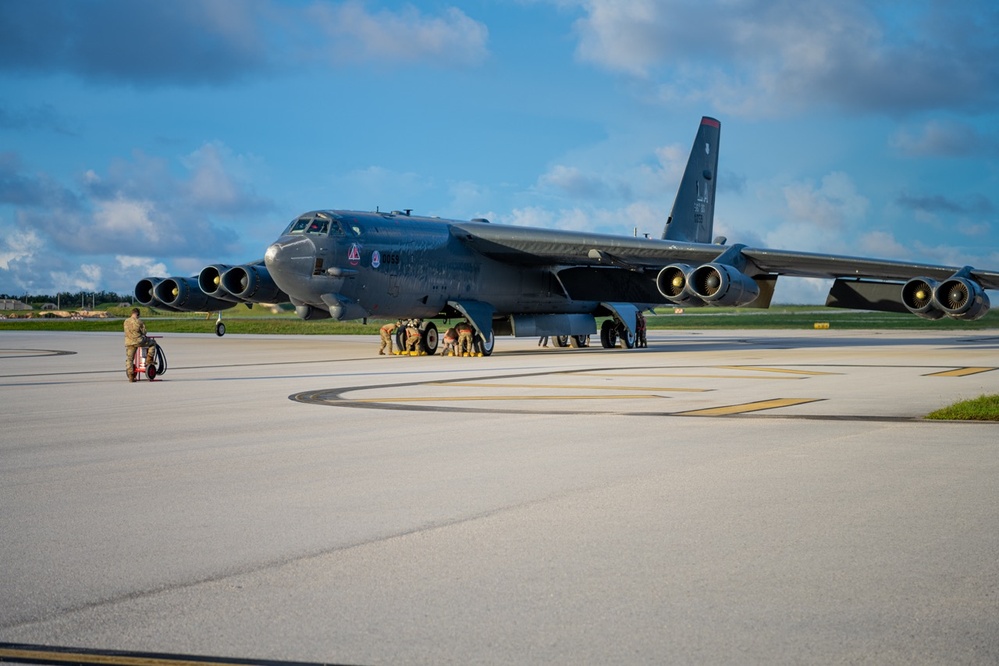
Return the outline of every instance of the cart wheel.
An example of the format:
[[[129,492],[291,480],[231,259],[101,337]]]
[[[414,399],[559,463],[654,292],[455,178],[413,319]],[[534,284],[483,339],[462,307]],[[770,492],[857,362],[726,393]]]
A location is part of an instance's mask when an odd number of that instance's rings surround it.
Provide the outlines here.
[[[220,321],[216,323],[215,331],[217,336],[220,337],[224,336],[225,332],[226,332],[226,328],[224,323]]]
[[[150,364],[146,369],[146,374],[149,380],[149,381],[153,381],[157,374],[156,368],[156,364]]]

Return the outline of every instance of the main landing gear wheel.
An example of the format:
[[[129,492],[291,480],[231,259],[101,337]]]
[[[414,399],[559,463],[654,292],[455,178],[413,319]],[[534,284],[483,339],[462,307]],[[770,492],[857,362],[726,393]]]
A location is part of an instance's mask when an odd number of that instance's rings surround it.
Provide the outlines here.
[[[436,354],[439,342],[438,331],[434,323],[429,321],[426,325],[421,334],[421,342],[423,350],[425,351],[427,355],[432,355]]]
[[[601,344],[603,348],[613,348],[617,346],[618,340],[618,329],[617,324],[613,319],[608,319],[603,322],[600,331]]]
[[[618,330],[618,334],[621,340],[622,346],[627,349],[631,349],[635,347],[637,340],[637,333],[628,331],[627,329],[623,324],[619,324]]]
[[[495,342],[494,334],[491,331],[488,337],[478,334],[479,343],[484,357],[491,356],[494,350]]]
[[[569,346],[569,340],[570,336],[565,336],[553,336],[552,339],[555,346],[562,348]]]
[[[589,346],[589,335],[576,335],[570,337],[568,342],[571,347],[576,348],[583,348]]]

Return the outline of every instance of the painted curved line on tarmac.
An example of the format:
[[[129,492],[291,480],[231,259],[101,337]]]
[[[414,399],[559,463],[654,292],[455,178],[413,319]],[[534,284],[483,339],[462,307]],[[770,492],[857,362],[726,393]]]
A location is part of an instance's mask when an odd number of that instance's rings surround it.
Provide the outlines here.
[[[21,358],[32,358],[67,355],[74,355],[78,353],[74,351],[60,350],[32,349],[4,349],[0,348],[0,360],[4,359]]]
[[[806,420],[883,422],[916,422],[941,425],[940,421],[928,421],[917,417],[880,415],[818,414],[789,414],[782,408],[826,400],[822,398],[774,398],[741,404],[724,404],[704,409],[593,409],[594,401],[647,400],[669,400],[663,393],[714,390],[667,387],[601,387],[525,383],[523,388],[581,390],[602,390],[600,395],[490,395],[482,393],[467,396],[399,395],[358,399],[349,396],[355,392],[380,392],[424,386],[469,386],[468,376],[445,380],[436,379],[384,384],[350,386],[304,391],[288,396],[290,400],[313,405],[381,410],[456,413],[543,415],[607,414],[622,416],[666,416],[696,418],[774,418]],[[496,388],[510,388],[509,380],[535,378],[554,375],[572,375],[581,376],[601,374],[607,377],[636,376],[637,372],[646,377],[679,376],[724,379],[729,378],[750,379],[745,375],[692,375],[678,372],[694,370],[693,366],[671,367],[668,374],[656,374],[657,368],[645,365],[636,367],[596,368],[581,368],[564,371],[544,371],[476,376],[474,386],[485,388],[490,381],[505,380],[506,384],[495,384]],[[762,373],[788,373],[783,379],[801,379],[808,376],[838,374],[827,369],[834,368],[881,366],[846,366],[835,364],[823,366],[825,371],[787,367],[769,368],[754,366],[709,366],[717,370],[727,369]],[[470,406],[471,402],[516,401],[561,401],[568,406],[553,409]],[[440,403],[463,403],[458,405]]]
[[[556,410],[551,411],[476,407],[461,407],[442,405],[423,405],[412,402],[393,402],[391,397],[382,400],[360,401],[343,396],[352,392],[405,388],[434,384],[438,385],[461,384],[469,381],[467,376],[448,380],[425,380],[387,384],[352,386],[301,392],[289,396],[289,400],[315,405],[383,410],[415,411],[445,413],[449,412],[470,413],[513,414],[620,414],[620,411],[584,409]],[[573,374],[592,371],[591,367],[586,369],[553,372],[549,370],[534,372],[509,374],[505,373],[487,376],[476,376],[476,382],[482,382],[492,380],[524,378],[546,376],[554,374]],[[648,366],[637,366],[633,368],[620,368],[624,370],[637,370]],[[445,396],[436,399],[445,402],[451,400]],[[572,396],[562,396],[566,400],[572,400]]]

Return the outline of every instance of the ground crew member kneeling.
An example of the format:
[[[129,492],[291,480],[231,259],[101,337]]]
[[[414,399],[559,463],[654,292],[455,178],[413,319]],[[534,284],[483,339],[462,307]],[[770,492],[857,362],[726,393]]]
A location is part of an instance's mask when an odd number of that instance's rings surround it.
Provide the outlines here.
[[[455,326],[458,334],[458,356],[471,356],[473,352],[473,337],[474,329],[467,321],[463,321]]]
[[[400,320],[395,321],[397,322],[384,324],[379,330],[381,345],[379,351],[379,355],[385,355],[385,350],[387,346],[389,356],[393,353],[393,344],[392,339],[395,332],[401,324]]]
[[[443,338],[444,348],[443,346],[442,356],[453,356],[457,355],[456,347],[458,340],[458,333],[454,327],[450,327],[445,331]]]
[[[421,338],[419,327],[420,320],[411,320],[408,324],[406,330],[406,345],[405,352],[412,356],[420,355],[420,349],[419,349]]]

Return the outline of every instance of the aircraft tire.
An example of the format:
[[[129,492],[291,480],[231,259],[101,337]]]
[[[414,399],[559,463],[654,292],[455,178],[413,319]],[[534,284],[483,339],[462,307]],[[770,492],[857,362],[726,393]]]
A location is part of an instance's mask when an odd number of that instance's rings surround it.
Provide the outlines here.
[[[216,324],[215,328],[215,332],[218,337],[221,337],[225,335],[226,329],[225,324],[221,321]]]
[[[620,338],[622,346],[627,349],[631,349],[635,347],[637,340],[637,334],[633,332],[629,332],[622,324],[619,329]]]
[[[612,348],[617,346],[618,338],[618,332],[616,322],[611,319],[606,319],[601,326],[600,334],[601,344],[603,348]]]
[[[421,333],[421,346],[427,355],[433,355],[437,352],[439,341],[438,331],[436,325],[432,322],[428,322]]]
[[[570,336],[552,336],[552,340],[555,346],[562,348],[569,346],[569,342]]]
[[[479,342],[484,358],[492,355],[495,345],[495,339],[494,334],[490,332],[489,336],[485,337],[478,333]]]
[[[584,348],[589,346],[589,336],[585,335],[576,335],[570,337],[569,342],[570,346],[574,348]]]

